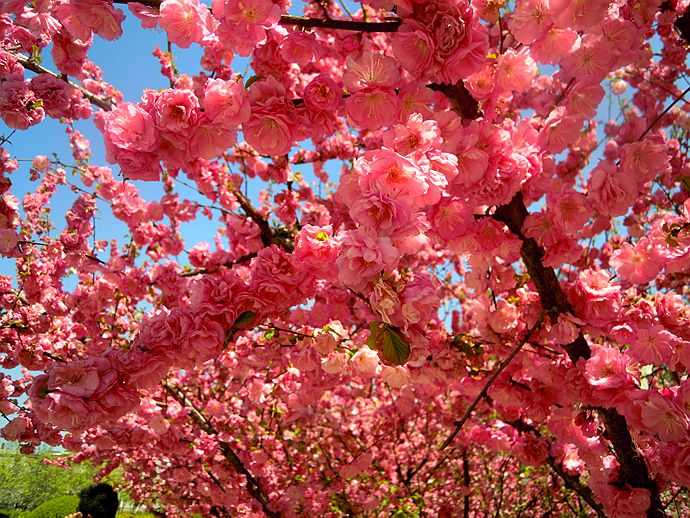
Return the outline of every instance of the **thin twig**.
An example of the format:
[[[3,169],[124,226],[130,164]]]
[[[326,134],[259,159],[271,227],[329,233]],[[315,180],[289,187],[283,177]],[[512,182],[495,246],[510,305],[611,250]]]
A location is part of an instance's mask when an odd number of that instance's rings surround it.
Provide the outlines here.
[[[522,340],[519,341],[509,354],[497,367],[485,383],[481,390],[467,408],[461,418],[455,422],[455,426],[453,430],[439,448],[438,451],[444,451],[455,439],[478,405],[481,400],[486,397],[489,389],[495,381],[532,337],[534,333],[541,325],[543,321],[543,313],[537,321],[528,331]],[[423,460],[409,473],[405,481],[407,486],[414,476],[425,466],[429,459],[428,453]],[[447,456],[444,456],[432,469],[433,472],[446,460]]]
[[[53,77],[64,81],[72,87],[76,89],[87,99],[93,104],[106,111],[110,111],[113,107],[113,101],[110,99],[105,99],[90,92],[83,87],[77,84],[31,60],[29,57],[14,52],[13,55],[24,68],[32,71],[38,74],[47,74]]]
[[[685,95],[690,92],[690,87],[688,87],[668,106],[652,121],[640,136],[637,140],[642,140],[667,113],[680,101],[683,100]]]
[[[245,477],[247,484],[247,488],[252,497],[260,504],[263,511],[270,518],[280,518],[280,513],[271,510],[268,497],[258,481],[246,467],[240,458],[228,443],[220,440],[217,441],[223,455],[230,463],[237,473]],[[190,415],[203,431],[210,435],[217,436],[218,433],[206,416],[198,409],[180,389],[163,382],[162,386],[171,396],[183,406],[190,409]]]

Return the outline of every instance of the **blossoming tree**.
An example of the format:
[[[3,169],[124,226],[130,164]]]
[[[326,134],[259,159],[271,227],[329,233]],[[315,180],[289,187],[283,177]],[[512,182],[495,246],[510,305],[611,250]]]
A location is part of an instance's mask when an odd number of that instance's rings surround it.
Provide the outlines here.
[[[15,157],[7,137],[0,158],[0,253],[16,267],[16,275],[0,277],[0,336],[2,436],[30,451],[40,443],[59,445],[110,470],[120,467],[132,496],[172,516],[489,516],[687,516],[690,479],[690,186],[687,52],[690,28],[687,0],[366,0],[356,6],[316,0],[295,17],[287,0],[144,0],[137,2],[98,0],[3,0],[0,4],[0,117],[15,135],[50,116],[65,126],[73,157]],[[163,30],[170,44],[154,51],[170,88],[144,90],[137,102],[128,102],[88,56],[94,38],[113,40],[123,36],[124,9],[141,22],[137,30]],[[95,215],[106,212],[128,228],[126,239],[96,240]],[[93,159],[88,140],[73,124],[90,118],[102,135],[108,166]],[[177,73],[174,51],[194,46],[203,51],[196,74]],[[206,219],[213,246],[181,231],[183,223]],[[64,215],[50,210],[50,203],[64,188],[74,191],[74,203]],[[13,193],[20,174],[36,185],[21,201]],[[146,182],[160,184],[162,197],[144,196]],[[251,73],[239,74],[237,56],[246,58]]]

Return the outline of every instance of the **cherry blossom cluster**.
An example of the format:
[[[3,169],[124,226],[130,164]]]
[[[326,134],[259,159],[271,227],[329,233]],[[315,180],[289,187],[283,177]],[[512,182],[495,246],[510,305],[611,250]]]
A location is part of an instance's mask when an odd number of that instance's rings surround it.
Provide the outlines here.
[[[297,17],[288,2],[268,0],[143,0],[119,9],[109,0],[14,0],[0,4],[0,116],[9,130],[0,142],[0,254],[17,272],[0,278],[0,413],[6,421],[0,434],[30,452],[43,443],[71,450],[75,461],[94,461],[103,475],[121,468],[125,486],[139,502],[171,516],[390,516],[584,515],[638,518],[690,513],[690,292],[690,121],[687,86],[690,6],[688,0],[516,0],[374,0],[361,3],[310,2]],[[94,38],[123,38],[124,8],[138,20],[134,31],[163,30],[168,50],[150,49],[168,88],[144,91],[130,103],[89,57]],[[48,115],[63,126],[71,157],[38,149],[33,157],[14,156],[13,142]],[[177,48],[199,48],[199,69],[182,75],[174,65]],[[106,167],[78,125],[79,118],[95,125],[104,144]],[[103,217],[114,223],[109,236],[102,229]]]

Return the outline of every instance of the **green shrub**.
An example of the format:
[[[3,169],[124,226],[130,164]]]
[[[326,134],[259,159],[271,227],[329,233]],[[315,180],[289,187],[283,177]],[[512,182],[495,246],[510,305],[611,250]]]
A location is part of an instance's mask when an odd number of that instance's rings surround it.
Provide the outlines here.
[[[86,464],[74,465],[67,469],[45,464],[41,461],[48,457],[55,458],[55,453],[41,453],[34,455],[24,455],[14,451],[0,448],[0,509],[34,509],[51,498],[78,493],[83,488],[91,485],[96,470],[93,466]]]
[[[33,510],[22,515],[22,518],[63,518],[67,515],[76,511],[79,501],[78,497],[74,496],[63,496],[54,498],[45,502]]]

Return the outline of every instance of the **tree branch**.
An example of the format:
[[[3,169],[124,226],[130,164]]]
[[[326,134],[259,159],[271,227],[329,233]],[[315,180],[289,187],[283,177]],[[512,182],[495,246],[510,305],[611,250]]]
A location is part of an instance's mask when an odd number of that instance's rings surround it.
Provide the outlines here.
[[[113,106],[113,101],[110,99],[105,99],[90,92],[83,87],[71,81],[65,77],[54,72],[33,61],[28,57],[18,53],[11,53],[23,67],[38,74],[47,74],[55,78],[65,81],[67,84],[76,89],[87,99],[93,104],[106,111],[110,111]]]
[[[563,466],[559,464],[553,456],[549,454],[547,458],[547,463],[551,468],[563,481],[566,487],[576,492],[596,513],[599,518],[606,518],[603,508],[596,500],[590,488],[581,483],[578,477],[571,475],[564,470]],[[543,438],[536,426],[527,423],[520,419],[513,421],[504,421],[523,433],[532,433],[538,437]]]
[[[282,25],[291,25],[308,28],[312,27],[316,28],[333,29],[364,32],[396,32],[401,24],[400,18],[393,18],[387,21],[377,22],[370,22],[350,20],[332,19],[321,19],[298,16],[286,15],[282,15],[279,23]]]
[[[306,28],[319,28],[366,32],[396,32],[401,24],[401,19],[395,17],[379,22],[373,22],[338,19],[324,19],[290,15],[281,15],[279,23],[282,25],[303,27]],[[114,3],[119,4],[138,3],[154,9],[158,9],[163,1],[159,0],[114,0]]]
[[[228,443],[219,440],[218,443],[223,456],[229,461],[237,473],[245,476],[248,491],[251,495],[260,505],[265,514],[270,518],[280,518],[281,514],[271,510],[268,497],[258,481],[245,466],[239,457]],[[163,382],[162,386],[171,396],[183,406],[190,409],[190,415],[203,431],[210,435],[217,436],[218,433],[211,423],[206,417],[189,399],[182,391]]]
[[[559,314],[573,311],[553,269],[543,265],[544,251],[534,239],[526,237],[522,232],[522,227],[528,214],[521,192],[518,192],[509,204],[498,207],[493,216],[497,220],[505,224],[522,242],[521,255],[530,276],[539,294],[544,310],[554,318]],[[621,486],[629,485],[649,490],[651,503],[647,516],[653,518],[663,517],[658,487],[650,475],[644,458],[634,443],[625,419],[615,408],[600,408],[596,409],[605,423],[605,436],[611,443],[620,466],[619,480],[616,485]],[[563,346],[574,365],[578,360],[591,358],[591,350],[581,331],[572,343]]]
[[[454,111],[461,115],[462,119],[474,120],[484,115],[479,107],[479,103],[469,92],[462,81],[458,81],[455,85],[433,83],[426,85],[429,89],[443,93],[450,101]]]
[[[506,358],[502,361],[487,380],[482,388],[467,408],[461,418],[455,422],[455,427],[439,448],[438,451],[443,451],[453,442],[482,399],[486,397],[489,389],[499,376],[512,361],[531,338],[534,333],[540,326],[543,321],[543,315],[538,320],[528,331],[522,340],[517,343]],[[410,470],[404,482],[407,486],[416,474],[425,466],[429,459],[428,453],[421,462],[411,471]],[[433,467],[432,472],[436,469],[444,462],[447,457],[445,457]]]

